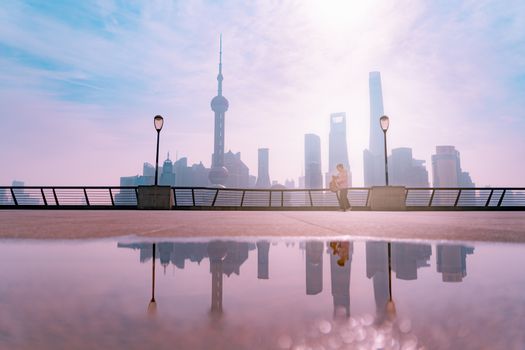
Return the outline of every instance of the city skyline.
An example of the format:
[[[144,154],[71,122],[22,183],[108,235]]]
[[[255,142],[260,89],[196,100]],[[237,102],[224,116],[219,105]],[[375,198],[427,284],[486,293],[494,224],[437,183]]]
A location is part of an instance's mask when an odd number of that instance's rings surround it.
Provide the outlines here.
[[[525,155],[519,131],[523,124],[523,64],[517,59],[523,55],[523,29],[525,6],[515,2],[502,8],[489,1],[479,5],[464,3],[448,9],[432,4],[390,5],[368,4],[346,9],[343,1],[322,9],[310,3],[260,4],[175,5],[165,1],[154,5],[120,6],[50,4],[43,6],[23,4],[3,4],[4,21],[0,37],[2,60],[0,94],[0,115],[3,133],[0,160],[7,165],[0,175],[0,183],[7,184],[17,178],[29,185],[91,185],[116,184],[121,175],[139,173],[143,160],[153,163],[155,135],[150,120],[157,112],[167,120],[161,135],[161,152],[187,156],[190,164],[202,161],[207,168],[213,144],[213,120],[209,110],[209,97],[214,95],[212,78],[216,73],[217,36],[222,32],[228,45],[228,95],[233,107],[229,109],[225,150],[241,151],[247,167],[257,169],[257,148],[268,147],[272,153],[269,165],[272,179],[298,178],[303,166],[303,134],[314,133],[321,137],[323,173],[327,172],[329,115],[337,110],[347,113],[348,150],[355,186],[363,184],[362,151],[368,146],[368,72],[377,70],[382,73],[385,113],[391,117],[388,148],[411,147],[415,158],[425,160],[428,172],[436,145],[454,145],[462,154],[461,162],[478,186],[522,185],[525,169],[515,161]],[[194,17],[213,18],[210,26],[201,29]],[[384,18],[380,29],[373,25],[376,15]],[[271,17],[282,19],[279,25],[270,27]],[[463,17],[448,15],[468,9]],[[184,31],[193,33],[188,40]]]

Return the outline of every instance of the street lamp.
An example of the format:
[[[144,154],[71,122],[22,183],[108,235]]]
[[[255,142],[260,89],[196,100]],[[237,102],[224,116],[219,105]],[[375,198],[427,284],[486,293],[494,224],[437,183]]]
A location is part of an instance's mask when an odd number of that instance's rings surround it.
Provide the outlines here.
[[[158,115],[154,117],[154,126],[157,132],[157,139],[156,158],[155,179],[154,183],[156,187],[158,183],[158,168],[159,150],[159,146],[160,132],[163,126],[163,121],[164,123],[163,117],[159,115]]]
[[[384,147],[385,167],[385,172],[386,186],[388,186],[389,185],[388,176],[387,151],[387,148],[386,133],[389,127],[389,117],[385,115],[380,118],[380,125],[382,130],[384,134]]]

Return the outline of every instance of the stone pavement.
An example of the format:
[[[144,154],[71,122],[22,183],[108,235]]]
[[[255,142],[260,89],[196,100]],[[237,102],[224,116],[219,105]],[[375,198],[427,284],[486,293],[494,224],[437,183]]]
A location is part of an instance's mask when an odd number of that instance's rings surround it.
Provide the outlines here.
[[[369,238],[439,240],[525,242],[525,212],[328,212],[324,211],[316,212],[294,211],[289,212],[249,211],[135,211],[43,210],[0,210],[0,238],[66,239],[97,238],[130,235],[153,237],[193,237],[262,236],[335,236],[344,235]]]

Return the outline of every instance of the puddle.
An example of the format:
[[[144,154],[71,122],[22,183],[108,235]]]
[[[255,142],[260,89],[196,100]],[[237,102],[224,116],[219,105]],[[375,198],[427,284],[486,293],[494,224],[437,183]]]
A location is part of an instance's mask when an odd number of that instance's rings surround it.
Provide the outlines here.
[[[0,241],[0,349],[104,348],[155,349],[430,349],[438,348],[477,349],[483,348],[522,349],[525,342],[525,298],[524,245],[513,244],[451,243],[321,239],[273,238],[269,239],[137,241],[127,238],[81,241]]]

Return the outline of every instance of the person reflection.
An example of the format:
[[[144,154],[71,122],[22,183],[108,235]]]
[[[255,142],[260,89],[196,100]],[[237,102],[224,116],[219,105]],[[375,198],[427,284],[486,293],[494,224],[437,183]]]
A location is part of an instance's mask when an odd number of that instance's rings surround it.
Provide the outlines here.
[[[462,282],[463,278],[466,277],[467,273],[466,258],[468,254],[473,254],[475,248],[462,245],[451,245],[437,244],[436,260],[437,272],[442,274],[442,282]]]
[[[156,249],[156,245],[154,242],[152,245],[152,282],[151,297],[150,301],[148,305],[147,313],[151,316],[155,316],[157,312],[157,306],[155,298],[155,271]]]
[[[213,241],[208,244],[207,249],[208,254],[210,263],[210,272],[212,275],[211,312],[213,314],[220,315],[222,312],[222,303],[223,281],[223,259],[225,258],[227,251],[227,247],[225,242],[219,241]]]
[[[308,241],[305,243],[306,265],[306,295],[314,295],[319,294],[322,290],[322,279],[323,261],[322,257],[323,249],[323,243],[319,241]]]
[[[334,241],[329,243],[330,251],[331,288],[333,297],[334,317],[343,316],[350,317],[350,290],[351,264],[353,252],[353,242],[345,241]]]
[[[258,262],[257,277],[259,279],[269,279],[269,253],[270,243],[267,241],[259,241],[256,243],[257,249]]]

